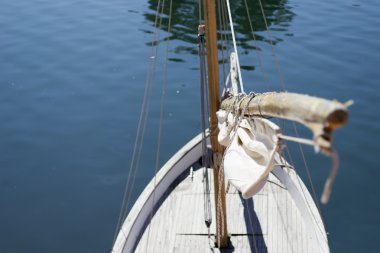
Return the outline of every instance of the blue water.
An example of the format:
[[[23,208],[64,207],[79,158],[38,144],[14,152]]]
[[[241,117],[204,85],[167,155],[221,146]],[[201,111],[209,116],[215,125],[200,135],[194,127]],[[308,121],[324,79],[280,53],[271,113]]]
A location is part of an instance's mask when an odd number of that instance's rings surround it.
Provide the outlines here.
[[[108,252],[111,248],[127,175],[145,82],[154,22],[155,1],[87,0],[73,1],[24,0],[0,1],[0,252],[8,253],[81,252]],[[352,99],[356,102],[350,109],[349,125],[335,133],[335,146],[341,155],[341,165],[330,203],[322,209],[332,252],[378,252],[377,242],[380,238],[377,227],[380,223],[379,182],[380,172],[376,163],[380,146],[378,139],[380,116],[379,70],[380,60],[380,3],[374,0],[360,1],[271,0],[264,3],[271,34],[265,33],[257,3],[249,4],[259,39],[258,44],[267,82],[257,60],[245,13],[243,1],[234,1],[232,8],[236,18],[238,43],[246,89],[260,91],[283,89],[268,39],[273,37],[277,57],[284,77],[286,90],[346,101]],[[170,47],[161,164],[200,130],[199,115],[197,36],[197,0],[187,0],[173,3],[173,25]],[[150,126],[147,131],[142,169],[137,172],[134,200],[150,179],[154,170],[154,152],[156,141],[159,104],[159,95],[152,99]],[[306,146],[305,151],[319,197],[331,161]],[[156,94],[162,81],[163,61],[157,60]],[[295,162],[303,175],[303,165],[299,157]],[[161,43],[160,58],[164,53],[164,43]],[[161,31],[161,41],[167,33]],[[298,150],[293,147],[296,158]]]

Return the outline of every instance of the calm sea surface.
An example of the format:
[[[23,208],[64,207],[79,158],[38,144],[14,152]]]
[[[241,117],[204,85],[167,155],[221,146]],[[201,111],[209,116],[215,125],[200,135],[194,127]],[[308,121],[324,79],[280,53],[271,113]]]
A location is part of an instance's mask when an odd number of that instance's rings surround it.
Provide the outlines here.
[[[11,253],[110,252],[129,166],[149,60],[156,5],[156,1],[96,0],[24,0],[10,1],[0,0],[0,252]],[[350,109],[350,120],[348,126],[335,133],[335,146],[341,156],[341,165],[330,203],[322,208],[332,252],[379,252],[380,197],[379,170],[380,98],[380,2],[376,0],[327,1],[305,0],[269,0],[264,2],[270,33],[266,33],[258,4],[251,0],[250,9],[258,40],[256,45],[252,40],[243,1],[233,1],[232,6],[246,90],[262,91],[283,89],[268,39],[273,38],[277,59],[284,77],[286,90],[346,101],[352,99],[356,102]],[[173,2],[172,34],[170,43],[161,164],[200,130],[199,115],[199,69],[197,53],[197,0]],[[146,132],[144,157],[137,175],[134,196],[134,201],[152,176],[154,169],[154,152],[156,143],[160,88],[163,75],[163,60],[157,60],[156,89],[151,101],[149,127]],[[329,170],[330,160],[305,146],[305,151],[318,197]],[[293,146],[295,163],[303,177],[304,172],[298,149]],[[164,17],[160,37],[161,42],[167,37],[167,16]],[[164,56],[165,43],[160,43],[158,58]],[[255,52],[255,46],[260,50],[262,69]],[[303,135],[310,134],[301,128]]]

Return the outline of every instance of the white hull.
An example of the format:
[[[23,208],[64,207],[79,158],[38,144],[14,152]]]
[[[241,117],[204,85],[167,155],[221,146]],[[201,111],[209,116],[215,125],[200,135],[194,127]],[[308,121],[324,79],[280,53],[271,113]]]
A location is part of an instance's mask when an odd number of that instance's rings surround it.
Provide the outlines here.
[[[202,154],[201,140],[202,136],[198,135],[177,152],[161,169],[148,185],[135,203],[124,223],[118,235],[112,253],[147,252],[219,252],[218,248],[214,248],[212,243],[215,230],[215,214],[213,214],[213,221],[210,231],[212,237],[208,239],[208,232],[203,220],[203,197],[202,170],[195,168],[193,181],[183,173],[189,174],[190,166],[197,163]],[[327,237],[321,218],[309,193],[304,185],[293,169],[287,169],[276,165],[263,190],[249,200],[244,201],[232,186],[226,197],[227,206],[228,230],[231,235],[231,247],[237,252],[329,252]],[[250,207],[254,212],[250,213]]]
[[[178,151],[160,170],[157,174],[146,187],[132,208],[121,229],[118,235],[115,243],[112,252],[133,252],[133,248],[137,243],[147,221],[150,217],[151,210],[162,197],[172,183],[187,169],[201,157],[202,153],[202,148],[201,144],[202,138],[201,134],[194,138]]]

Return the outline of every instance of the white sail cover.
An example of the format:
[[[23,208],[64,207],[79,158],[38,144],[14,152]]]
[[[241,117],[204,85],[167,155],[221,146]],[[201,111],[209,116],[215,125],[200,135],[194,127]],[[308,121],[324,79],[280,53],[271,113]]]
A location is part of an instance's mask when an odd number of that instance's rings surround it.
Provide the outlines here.
[[[242,194],[243,198],[247,199],[251,197],[262,189],[266,182],[270,172],[274,166],[274,158],[279,146],[279,140],[277,136],[280,132],[280,128],[276,125],[268,120],[260,118],[250,119],[243,119],[237,128],[234,127],[235,121],[233,115],[221,110],[218,113],[219,127],[220,131],[218,136],[218,140],[222,145],[227,146],[226,152],[224,158],[224,169],[226,181],[238,189]]]

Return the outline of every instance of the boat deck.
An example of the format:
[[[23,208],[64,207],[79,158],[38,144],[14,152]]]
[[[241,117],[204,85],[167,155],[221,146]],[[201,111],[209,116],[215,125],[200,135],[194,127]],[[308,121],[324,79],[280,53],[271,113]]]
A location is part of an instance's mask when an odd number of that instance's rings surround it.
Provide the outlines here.
[[[220,250],[214,246],[215,236],[215,219],[212,178],[212,171],[208,169],[210,178],[212,221],[209,233],[204,221],[203,168],[194,169],[191,177],[189,169],[175,182],[158,203],[156,212],[152,214],[151,219],[140,239],[135,252],[267,252],[303,252],[319,252],[312,245],[306,231],[306,227],[302,217],[293,200],[284,186],[274,175],[270,174],[268,182],[259,194],[245,201],[238,192],[231,186],[226,196],[228,234],[230,234],[230,248]]]

